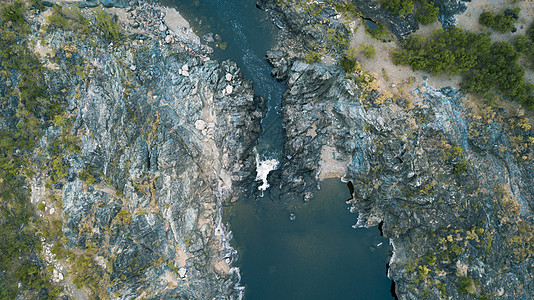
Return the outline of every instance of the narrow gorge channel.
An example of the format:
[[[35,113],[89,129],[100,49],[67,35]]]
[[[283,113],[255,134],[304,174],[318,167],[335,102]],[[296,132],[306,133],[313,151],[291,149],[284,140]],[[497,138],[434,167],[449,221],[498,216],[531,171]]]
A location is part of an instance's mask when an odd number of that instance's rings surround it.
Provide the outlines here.
[[[349,207],[345,202],[350,196],[347,186],[334,178],[323,182],[312,200],[306,204],[292,202],[291,207],[277,198],[278,193],[269,193],[277,186],[272,186],[264,192],[257,189],[267,184],[260,182],[254,183],[249,198],[225,209],[225,222],[229,223],[234,236],[232,243],[240,255],[236,265],[240,268],[246,299],[391,299],[390,287],[392,282],[386,277],[386,266],[389,251],[388,240],[380,236],[377,229],[352,229],[358,215],[348,212]],[[264,58],[264,54],[274,45],[277,29],[265,13],[256,8],[253,0],[197,0],[193,1],[162,2],[164,5],[173,6],[193,25],[197,34],[214,49],[213,59],[235,61],[248,79],[253,81],[255,93],[265,98],[267,112],[262,122],[262,132],[256,150],[265,170],[273,168],[283,160],[284,135],[280,108],[285,86],[270,76],[271,68]],[[290,215],[296,217],[290,221]]]

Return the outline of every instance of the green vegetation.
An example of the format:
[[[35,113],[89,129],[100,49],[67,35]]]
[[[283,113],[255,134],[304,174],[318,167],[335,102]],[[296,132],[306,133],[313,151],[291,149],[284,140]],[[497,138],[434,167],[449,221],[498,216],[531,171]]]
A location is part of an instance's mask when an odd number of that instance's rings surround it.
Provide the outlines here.
[[[79,179],[83,181],[85,184],[89,185],[97,183],[95,178],[89,170],[85,169],[79,173]]]
[[[0,2],[0,58],[0,81],[5,88],[0,91],[0,99],[5,107],[5,117],[14,121],[15,126],[0,132],[0,204],[0,269],[2,273],[0,280],[0,299],[11,299],[24,290],[29,298],[36,298],[41,292],[46,292],[49,298],[55,298],[60,290],[52,285],[48,280],[50,273],[40,267],[41,262],[38,258],[42,248],[40,236],[52,239],[58,234],[54,229],[56,225],[37,217],[33,207],[29,200],[24,174],[31,174],[32,152],[42,134],[42,127],[48,123],[53,116],[61,113],[61,101],[48,94],[45,83],[42,79],[45,71],[39,60],[30,49],[26,35],[30,33],[30,27],[24,16],[27,8],[22,1],[17,0],[12,3]],[[56,162],[57,171],[61,174],[65,170]],[[15,115],[9,115],[10,108],[15,111]],[[43,210],[43,204],[38,207]],[[22,286],[18,287],[19,281]]]
[[[402,16],[410,14],[415,10],[415,16],[418,22],[424,25],[430,24],[437,21],[438,17],[439,9],[434,4],[432,0],[417,0],[414,4],[414,0],[381,0],[382,6],[390,10],[395,14]]]
[[[515,37],[512,41],[512,43],[516,51],[520,53],[530,53],[532,50],[533,46],[534,46],[532,41],[526,36],[522,35]]]
[[[517,231],[507,240],[508,244],[511,248],[514,255],[513,258],[516,262],[521,262],[528,258],[534,257],[534,226],[523,220],[517,221]]]
[[[469,294],[473,294],[475,291],[475,286],[474,282],[472,278],[467,276],[463,276],[465,277],[459,277],[458,280],[458,285],[457,289],[459,293]]]
[[[463,159],[454,164],[453,169],[453,174],[457,174],[458,175],[463,174],[467,172],[469,168],[469,163],[467,160]]]
[[[47,17],[48,26],[47,31],[58,28],[67,31],[74,31],[80,34],[88,35],[91,34],[92,30],[91,22],[84,16],[79,7],[75,5],[64,7],[56,4],[52,8],[53,11],[51,15]],[[118,41],[121,37],[121,29],[116,16],[107,14],[102,8],[98,9],[94,9],[94,27],[99,34],[105,39],[109,41]]]
[[[24,16],[25,8],[24,4],[20,1],[15,1],[13,4],[4,6],[2,7],[0,12],[1,14],[2,21],[4,24],[10,22],[14,24],[20,24],[24,22],[25,20]]]
[[[487,27],[490,27],[495,30],[501,32],[507,32],[513,30],[514,27],[519,17],[520,8],[518,7],[512,10],[507,9],[500,13],[496,15],[489,11],[485,11],[480,15],[479,19],[479,23]]]
[[[439,11],[438,7],[436,7],[432,1],[428,0],[420,0],[420,7],[416,12],[415,16],[417,20],[420,24],[425,25],[430,24],[438,20],[438,15]]]
[[[57,4],[52,7],[52,14],[46,18],[49,25],[47,28],[49,30],[57,28],[64,30],[72,30],[78,33],[83,34],[91,34],[90,21],[83,15],[79,7],[74,5],[73,6],[63,7]]]
[[[105,299],[109,298],[105,289],[107,278],[102,269],[93,259],[97,251],[96,247],[92,242],[88,242],[89,246],[81,255],[71,255],[74,259],[75,262],[73,267],[74,277],[73,282],[79,290],[84,287],[89,289],[92,293],[92,296],[96,299]]]
[[[414,8],[414,4],[413,0],[381,0],[381,4],[386,8],[392,11],[392,12],[401,16],[412,13],[412,12]]]
[[[103,9],[95,9],[95,25],[97,29],[102,36],[109,41],[117,41],[121,38],[120,28],[120,24],[119,24],[116,16],[108,15],[110,14],[105,13]]]
[[[356,9],[356,5],[350,2],[348,2],[341,4],[335,3],[334,6],[336,10],[337,11],[341,13],[345,13],[349,14],[354,18],[358,17],[359,15]]]
[[[359,48],[359,50],[365,57],[369,59],[373,59],[375,57],[376,53],[374,46],[375,45],[368,45],[364,43],[362,43]]]
[[[370,28],[366,23],[365,26],[365,31],[371,36],[376,39],[382,39],[387,35],[387,31],[385,27],[382,24],[378,23],[377,23],[378,28]]]
[[[132,217],[131,213],[128,210],[122,209],[117,213],[116,219],[118,225],[127,226],[125,227],[129,226],[132,221]]]
[[[306,63],[311,64],[318,62],[320,62],[321,58],[321,54],[315,51],[310,51],[305,57],[305,59]]]
[[[534,42],[534,21],[530,26],[528,30],[527,31],[527,36],[530,40]]]
[[[349,55],[345,55],[338,63],[341,68],[347,73],[351,73],[355,71],[356,67],[356,61],[354,57]]]
[[[446,30],[437,30],[429,39],[416,35],[410,36],[402,45],[402,50],[394,52],[394,63],[399,64],[410,65],[415,70],[427,70],[436,75],[444,72],[452,75],[457,74],[463,74],[461,86],[465,92],[472,92],[490,98],[499,93],[503,96],[510,97],[521,102],[528,107],[534,106],[533,87],[524,81],[524,68],[518,65],[517,61],[519,54],[509,42],[492,42],[490,38],[483,34],[477,34],[466,32],[454,26]]]

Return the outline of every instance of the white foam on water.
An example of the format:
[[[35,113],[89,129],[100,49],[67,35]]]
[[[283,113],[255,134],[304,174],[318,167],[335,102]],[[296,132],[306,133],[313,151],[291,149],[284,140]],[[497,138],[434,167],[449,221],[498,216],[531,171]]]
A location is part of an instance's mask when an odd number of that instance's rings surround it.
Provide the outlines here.
[[[263,192],[264,191],[270,186],[267,179],[268,174],[272,171],[277,169],[279,164],[278,160],[274,159],[260,160],[259,155],[256,155],[256,165],[257,175],[255,181],[262,181],[262,185],[258,187],[258,191],[259,190]]]

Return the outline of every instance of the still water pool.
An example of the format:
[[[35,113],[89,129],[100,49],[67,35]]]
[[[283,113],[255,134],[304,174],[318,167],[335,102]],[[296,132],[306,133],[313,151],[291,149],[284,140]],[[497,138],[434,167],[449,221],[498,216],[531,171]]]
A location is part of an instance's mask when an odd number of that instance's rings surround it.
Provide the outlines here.
[[[386,265],[389,251],[388,240],[380,236],[377,228],[371,229],[352,229],[357,217],[348,211],[349,206],[345,202],[350,196],[346,185],[337,180],[330,179],[322,183],[322,187],[309,203],[292,209],[296,217],[294,221],[290,220],[288,211],[278,202],[265,198],[245,201],[227,210],[236,245],[240,255],[239,262],[248,299],[391,299],[390,288],[391,282],[386,276]]]
[[[304,205],[292,206],[291,211],[297,219],[290,221],[288,208],[276,199],[271,199],[268,192],[265,197],[258,197],[259,192],[255,191],[246,199],[231,207],[225,208],[225,221],[229,223],[234,236],[233,245],[239,252],[239,262],[246,299],[392,299],[390,292],[391,281],[386,277],[386,266],[389,248],[387,239],[381,237],[377,229],[355,229],[351,227],[356,221],[356,215],[350,213],[345,202],[350,196],[345,184],[333,179],[322,183],[322,187],[311,201]],[[273,45],[277,29],[263,12],[256,8],[254,0],[164,0],[162,4],[174,7],[189,21],[199,36],[209,33],[219,34],[222,39],[211,44],[215,50],[212,58],[220,60],[230,59],[237,62],[246,77],[253,81],[255,92],[267,99],[268,112],[262,123],[263,132],[258,144],[258,152],[263,159],[281,159],[283,155],[283,129],[279,111],[285,84],[278,82],[270,76],[270,67],[264,59],[264,55]]]

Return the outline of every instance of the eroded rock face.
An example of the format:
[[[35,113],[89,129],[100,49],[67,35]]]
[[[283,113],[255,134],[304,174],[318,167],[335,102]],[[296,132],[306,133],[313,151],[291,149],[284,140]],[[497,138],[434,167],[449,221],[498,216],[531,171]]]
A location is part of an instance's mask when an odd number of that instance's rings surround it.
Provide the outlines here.
[[[287,53],[281,50],[271,50],[266,53],[265,57],[267,61],[273,69],[271,71],[271,75],[277,79],[278,81],[282,81],[287,79],[287,75],[292,64],[292,60]]]
[[[532,208],[534,204],[534,134],[531,121],[520,107],[512,105],[507,108],[492,108],[467,98],[458,91],[451,88],[436,89],[423,83],[409,95],[399,95],[388,101],[375,90],[370,92],[366,86],[359,86],[338,68],[318,64],[310,65],[299,61],[293,62],[280,54],[288,44],[283,40],[276,52],[268,55],[275,76],[288,76],[287,87],[283,100],[282,113],[286,135],[285,148],[286,157],[280,170],[273,175],[282,192],[280,197],[287,201],[300,199],[307,202],[322,176],[339,177],[350,182],[353,189],[353,211],[359,214],[354,227],[379,226],[384,236],[390,238],[393,250],[387,275],[396,282],[396,294],[401,299],[434,299],[467,297],[530,298],[534,292],[532,266],[534,251]],[[290,29],[301,24],[315,23],[314,18],[299,10],[298,4],[279,5],[274,1],[259,1],[261,7],[272,9],[282,22],[289,16],[300,21],[286,25]],[[380,20],[370,15],[387,16],[373,1],[357,4],[364,16],[386,24],[390,21],[401,29],[389,26],[399,39],[415,29],[396,19]],[[465,11],[465,1],[436,1],[444,27],[453,24],[454,15]],[[310,34],[294,29],[297,39],[307,45]],[[326,43],[325,38],[315,43]],[[284,68],[288,60],[291,67]]]
[[[462,294],[497,294],[502,290],[502,297],[518,297],[531,294],[534,287],[518,282],[532,282],[531,264],[532,246],[518,245],[531,239],[517,228],[530,231],[533,200],[533,149],[529,141],[534,135],[529,126],[517,127],[523,118],[514,119],[511,112],[500,109],[484,108],[480,112],[457,91],[450,88],[436,89],[424,86],[414,91],[416,104],[408,109],[401,101],[378,104],[376,95],[366,95],[337,68],[319,64],[311,65],[298,61],[293,64],[289,74],[287,90],[284,96],[282,113],[287,135],[285,149],[288,158],[283,164],[280,183],[290,196],[304,198],[317,185],[322,169],[325,148],[330,149],[339,163],[347,162],[344,174],[338,174],[351,182],[354,188],[353,210],[359,213],[355,226],[381,226],[384,236],[391,238],[394,248],[388,275],[396,282],[397,294],[401,299],[419,299],[423,294],[436,299],[446,296],[458,297]]]
[[[444,29],[450,27],[448,26],[456,25],[455,15],[462,14],[467,8],[467,3],[472,1],[470,0],[437,0],[433,1],[435,6],[439,8],[439,12],[438,19],[442,24]]]
[[[312,11],[298,5],[282,5],[276,1],[266,0],[257,0],[257,6],[274,16],[283,26],[287,26],[287,30],[304,43],[308,48],[313,49],[315,45],[320,45],[319,41],[327,41],[331,35],[332,31],[336,33],[335,41],[330,41],[330,44],[335,46],[336,42],[339,42],[339,38],[346,35],[347,31],[344,25],[338,21],[339,16],[334,7],[336,5],[344,6],[347,2],[338,0],[333,0],[317,3],[315,7]],[[419,27],[413,14],[403,16],[399,16],[386,9],[381,8],[378,2],[354,0],[352,2],[363,17],[367,18],[386,26],[398,39],[402,39],[409,34],[416,31]]]
[[[313,67],[301,61],[297,61],[291,67],[287,84],[287,89],[283,98],[281,111],[286,134],[289,138],[284,145],[284,150],[286,157],[279,172],[274,174],[279,174],[281,193],[284,197],[307,200],[311,198],[310,191],[316,188],[322,171],[327,172],[329,170],[321,170],[319,166],[321,159],[325,158],[326,152],[337,147],[342,147],[352,133],[344,130],[342,121],[334,117],[340,111],[344,110],[353,97],[358,97],[354,93],[355,86],[343,77],[341,69],[319,65]],[[337,152],[336,157],[332,157],[333,153],[328,156],[344,166],[348,164],[350,154]],[[344,176],[344,167],[341,174],[332,174],[338,177]]]
[[[416,31],[419,27],[418,23],[413,14],[402,16],[397,15],[388,10],[381,7],[377,1],[354,0],[352,1],[364,17],[372,20],[383,25],[388,29],[400,40],[404,39],[408,35]]]
[[[335,39],[340,41],[348,39],[348,32],[344,25],[337,21],[338,14],[331,5],[325,5],[325,3],[318,3],[317,7],[313,11],[307,10],[304,6],[292,5],[283,5],[277,1],[265,0],[258,0],[256,3],[258,7],[270,14],[275,20],[275,24],[285,32],[289,32],[293,37],[298,39],[309,49],[314,49],[318,46],[317,41],[332,40],[330,44],[333,48],[339,47],[332,41]],[[334,32],[335,36],[330,34]]]
[[[91,258],[112,284],[104,288],[109,295],[119,295],[124,298],[147,297],[198,299],[237,299],[240,292],[238,271],[231,267],[235,252],[229,245],[229,236],[222,222],[222,203],[237,199],[254,178],[255,160],[251,153],[261,129],[262,99],[253,95],[252,82],[245,80],[236,63],[211,61],[200,51],[196,52],[191,49],[202,49],[201,45],[166,44],[137,37],[144,43],[133,39],[115,47],[91,48],[79,41],[74,42],[75,50],[59,62],[52,76],[52,84],[70,91],[68,108],[75,114],[73,133],[81,139],[80,152],[69,157],[70,165],[68,180],[62,187],[64,230],[68,249],[94,249]],[[76,63],[90,62],[84,82],[66,72]],[[55,34],[49,43],[60,45],[72,39],[65,34]],[[47,134],[53,134],[55,127],[51,127]]]

